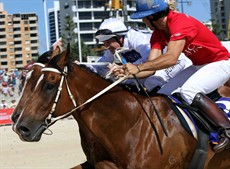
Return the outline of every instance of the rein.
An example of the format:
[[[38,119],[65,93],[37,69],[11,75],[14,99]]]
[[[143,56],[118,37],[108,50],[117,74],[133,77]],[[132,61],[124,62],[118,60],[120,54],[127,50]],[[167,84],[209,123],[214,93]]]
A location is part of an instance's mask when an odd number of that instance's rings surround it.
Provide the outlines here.
[[[59,120],[60,120],[67,117],[73,113],[76,110],[90,102],[94,100],[112,88],[124,80],[128,77],[128,75],[124,76],[125,77],[120,78],[116,81],[111,84],[95,95],[86,101],[82,104],[78,106],[76,105],[76,101],[75,101],[73,96],[70,90],[66,77],[68,72],[67,67],[68,66],[65,66],[63,71],[62,72],[55,68],[43,68],[42,70],[43,72],[47,71],[57,73],[61,75],[62,76],[60,82],[58,89],[58,91],[55,100],[48,116],[45,121],[47,126],[47,128],[52,125]],[[56,108],[56,106],[60,97],[64,80],[65,80],[66,85],[69,96],[72,101],[74,108],[70,111],[62,115],[55,118],[54,119],[53,114]]]
[[[79,65],[94,65],[103,66],[108,65],[111,63],[109,62],[81,62],[75,61],[74,63],[78,64]]]

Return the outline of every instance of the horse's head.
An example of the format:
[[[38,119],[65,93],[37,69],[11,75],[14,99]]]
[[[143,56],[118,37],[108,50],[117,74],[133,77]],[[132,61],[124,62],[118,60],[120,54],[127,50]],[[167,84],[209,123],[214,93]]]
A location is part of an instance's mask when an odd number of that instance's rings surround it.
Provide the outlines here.
[[[93,96],[109,85],[109,82],[96,75],[87,69],[77,65],[69,62],[70,49],[68,44],[67,50],[58,55],[54,56],[44,68],[42,68],[42,75],[39,79],[35,89],[31,95],[20,115],[14,127],[14,131],[19,135],[22,140],[29,141],[39,141],[43,132],[57,120],[66,117],[72,113],[73,109],[80,105]],[[94,83],[97,82],[97,85]]]
[[[12,115],[15,122],[13,129],[20,137],[24,141],[39,141],[42,133],[46,130],[49,124],[49,115],[54,116],[59,116],[58,112],[63,112],[62,108],[66,106],[71,107],[71,105],[68,105],[62,98],[59,100],[61,89],[63,93],[64,92],[68,92],[64,86],[66,86],[64,79],[67,72],[66,72],[69,53],[69,46],[67,50],[58,55],[54,56],[49,62],[46,66],[38,71],[38,76],[33,85],[31,81],[28,93],[23,92],[23,96],[27,97],[23,103],[23,110],[21,107],[19,112],[20,116],[16,115]],[[51,113],[53,109],[55,109],[56,104],[57,100],[60,103],[55,111],[56,115]],[[27,81],[27,83],[25,87],[29,86]],[[29,96],[27,95],[29,92]]]
[[[38,80],[41,75],[41,68],[45,66],[44,64],[37,62],[30,67],[28,72],[24,78],[22,83],[23,87],[22,93],[18,103],[12,114],[11,118],[13,122],[14,123],[15,123],[20,115],[20,113],[25,105],[25,104],[29,98],[29,97],[34,89]]]
[[[29,68],[28,72],[25,77],[22,81],[22,87],[23,87],[20,99],[19,99],[18,103],[13,112],[11,118],[13,122],[13,126],[15,124],[27,102],[30,98],[31,95],[35,88],[38,81],[38,80],[42,74],[41,70],[48,62],[52,57],[60,53],[61,51],[60,47],[56,47],[54,50],[43,53],[38,59],[36,63],[35,63]]]

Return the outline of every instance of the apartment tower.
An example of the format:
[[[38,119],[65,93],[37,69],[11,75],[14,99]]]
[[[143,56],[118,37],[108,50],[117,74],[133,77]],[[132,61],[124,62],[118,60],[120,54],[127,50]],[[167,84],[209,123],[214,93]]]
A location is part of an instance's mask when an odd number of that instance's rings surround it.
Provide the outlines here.
[[[59,1],[54,1],[54,7],[49,9],[48,10],[49,26],[50,41],[50,45],[51,45],[61,37],[61,31],[60,14],[60,8]]]
[[[0,3],[0,59],[0,69],[4,69],[8,70],[14,69],[18,69],[22,68],[30,62],[35,58],[38,57],[38,18],[35,13],[15,14],[8,14],[7,11],[4,11],[3,5],[4,4]]]
[[[210,0],[211,13],[211,17],[213,20],[212,22],[218,26],[219,26],[220,31],[221,31],[220,35],[218,35],[221,40],[229,40],[230,38],[230,0]]]

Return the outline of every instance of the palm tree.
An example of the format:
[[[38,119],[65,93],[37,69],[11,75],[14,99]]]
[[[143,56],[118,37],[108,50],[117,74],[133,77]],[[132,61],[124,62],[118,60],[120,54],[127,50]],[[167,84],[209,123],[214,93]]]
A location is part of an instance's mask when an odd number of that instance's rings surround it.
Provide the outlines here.
[[[73,21],[68,15],[65,20],[64,34],[63,32],[62,36],[62,40],[63,46],[67,46],[68,43],[70,43],[71,55],[71,60],[79,60],[79,56],[78,41],[76,41],[77,37],[76,33],[74,32],[75,26],[74,22]],[[82,59],[83,61],[87,61],[87,56],[92,55],[94,55],[94,53],[90,47],[86,45],[83,41],[81,41]]]
[[[225,36],[224,38],[224,33],[222,32],[224,32],[221,28],[221,26],[217,23],[215,19],[211,19],[212,27],[212,31],[217,37],[220,41],[224,40]]]

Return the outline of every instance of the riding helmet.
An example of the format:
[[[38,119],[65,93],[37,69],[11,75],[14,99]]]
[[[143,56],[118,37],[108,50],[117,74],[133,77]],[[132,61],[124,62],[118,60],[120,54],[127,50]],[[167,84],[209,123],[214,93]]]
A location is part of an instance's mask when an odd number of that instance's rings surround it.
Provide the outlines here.
[[[130,17],[133,19],[140,19],[148,16],[151,15],[155,14],[159,12],[167,10],[168,6],[168,3],[164,0],[136,0],[136,12],[131,15]]]
[[[105,19],[101,24],[98,30],[95,35],[96,35],[96,39],[97,39],[101,42],[111,39],[111,38],[123,35],[125,35],[128,30],[124,23],[119,19],[117,18],[108,18],[110,19]]]

